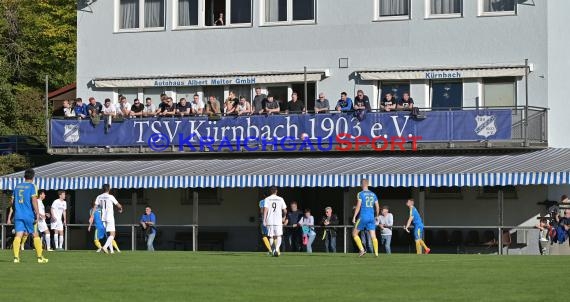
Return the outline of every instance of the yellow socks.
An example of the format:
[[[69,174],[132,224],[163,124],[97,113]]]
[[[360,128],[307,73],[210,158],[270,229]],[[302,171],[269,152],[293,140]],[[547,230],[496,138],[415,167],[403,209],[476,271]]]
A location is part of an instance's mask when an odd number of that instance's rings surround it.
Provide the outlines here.
[[[102,246],[99,240],[94,240],[94,243],[97,248],[100,249],[102,248]]]
[[[265,246],[270,253],[272,252],[272,249],[270,244],[268,238],[264,236],[262,239],[264,243]]]
[[[354,236],[353,238],[356,244],[359,249],[359,251],[363,251],[364,249],[362,243],[362,242],[359,236]]]
[[[422,238],[420,241],[419,239],[420,245],[425,249],[423,250],[427,250],[429,249],[423,240]]]
[[[34,237],[33,240],[34,245],[36,252],[36,254],[38,258],[42,258],[43,248],[42,244],[41,239],[40,237]]]
[[[422,254],[422,249],[421,245],[420,240],[418,240],[415,242],[416,248],[417,255],[418,254]]]
[[[112,242],[113,248],[119,252],[120,252],[120,250],[118,246],[116,241],[114,239]]]
[[[20,237],[16,237],[13,241],[13,250],[14,258],[18,258],[19,259],[20,250],[21,242],[22,238]]]
[[[377,238],[373,238],[373,245],[375,256],[378,256],[379,255],[378,248],[378,240]]]

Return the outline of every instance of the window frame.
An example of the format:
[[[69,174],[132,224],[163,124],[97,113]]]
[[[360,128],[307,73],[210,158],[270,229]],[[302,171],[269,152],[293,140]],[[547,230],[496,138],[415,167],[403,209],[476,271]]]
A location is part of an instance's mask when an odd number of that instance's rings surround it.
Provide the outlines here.
[[[314,10],[314,18],[311,20],[293,20],[293,0],[287,0],[287,21],[275,21],[271,22],[265,21],[265,0],[260,0],[259,25],[260,27],[279,26],[304,25],[313,25],[317,24],[318,6],[317,4],[318,0],[313,0]]]
[[[213,29],[236,28],[244,28],[253,27],[254,11],[254,5],[253,0],[250,0],[251,18],[250,23],[241,23],[231,24],[231,0],[225,0],[226,10],[224,14],[224,26],[209,26],[205,24],[206,18],[206,9],[205,0],[198,0],[198,25],[183,26],[179,25],[179,0],[174,0],[172,6],[173,6],[172,29],[173,31],[182,30]]]
[[[375,0],[374,3],[374,15],[373,20],[374,22],[389,21],[401,21],[408,20],[408,21],[412,19],[412,11],[413,7],[412,5],[413,1],[409,0],[403,0],[408,2],[408,15],[396,16],[380,16],[380,4],[381,0]]]
[[[149,32],[166,31],[166,25],[167,19],[166,17],[168,8],[167,4],[168,0],[161,0],[164,4],[163,23],[164,25],[160,27],[144,27],[144,12],[145,0],[139,0],[139,27],[135,28],[130,28],[120,29],[120,14],[121,16],[120,8],[120,4],[121,0],[114,0],[114,33],[121,33],[144,32]]]
[[[485,78],[481,78],[482,89],[481,92],[482,105],[487,108],[486,92],[485,94],[486,85],[486,81],[490,80],[505,79],[509,78],[513,80],[513,96],[514,94],[513,104],[510,105],[510,107],[516,107],[518,103],[518,97],[517,93],[518,87],[518,81],[517,77],[487,77]],[[497,81],[494,83],[509,83],[511,82],[503,81]],[[498,107],[500,108],[502,106],[495,106],[493,107]]]
[[[464,16],[464,0],[459,1],[461,4],[459,13],[445,14],[432,14],[431,11],[431,2],[434,0],[425,0],[425,19],[444,19],[463,18]]]
[[[429,80],[429,108],[430,110],[434,110],[433,103],[433,84],[436,83],[461,83],[461,107],[459,108],[464,108],[465,94],[465,85],[464,78],[459,78],[455,79],[441,79]],[[434,108],[441,111],[443,109],[439,107],[438,107]],[[444,110],[448,110],[450,109],[446,109]]]
[[[489,12],[485,12],[484,9],[484,1],[486,0],[478,0],[478,17],[483,17],[504,16],[516,16],[518,13],[518,4],[516,0],[514,0],[514,10],[512,11],[507,11]]]
[[[385,85],[405,85],[409,86],[407,92],[410,93],[411,98],[413,98],[411,95],[411,91],[410,91],[412,87],[411,80],[381,80],[377,82],[377,96],[378,96],[376,101],[377,103],[377,109],[380,109],[380,105],[382,100],[383,99],[385,94],[389,92],[383,91],[382,88]],[[398,102],[399,98],[395,98],[396,102]],[[416,104],[413,105],[416,106]],[[392,92],[391,90],[390,93]]]

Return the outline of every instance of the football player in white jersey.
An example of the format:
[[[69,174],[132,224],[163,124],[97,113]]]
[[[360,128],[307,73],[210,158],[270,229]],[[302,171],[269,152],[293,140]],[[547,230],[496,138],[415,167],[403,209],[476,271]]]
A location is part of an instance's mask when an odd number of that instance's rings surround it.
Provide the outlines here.
[[[66,224],[66,214],[67,206],[65,198],[66,198],[66,193],[61,189],[58,193],[59,198],[54,201],[51,206],[51,227],[54,232],[54,236],[55,250],[58,251],[63,250],[64,234],[64,227]]]
[[[38,211],[40,215],[40,219],[37,222],[37,229],[40,234],[44,232],[44,238],[46,245],[48,251],[54,251],[51,247],[51,236],[46,220],[48,218],[50,218],[50,214],[45,212],[45,206],[43,202],[45,198],[45,190],[42,189],[38,191]]]
[[[270,192],[270,196],[266,197],[264,204],[263,224],[267,229],[267,235],[270,241],[270,244],[273,248],[273,256],[278,257],[280,254],[280,248],[282,241],[283,229],[283,225],[287,212],[287,207],[283,198],[277,196],[277,187],[271,187]]]
[[[113,247],[112,243],[115,237],[115,229],[114,208],[115,205],[119,209],[119,213],[122,213],[122,206],[116,199],[113,195],[109,194],[110,190],[110,186],[107,184],[103,184],[103,193],[98,196],[95,201],[92,214],[99,206],[102,212],[102,220],[106,231],[109,235],[105,244],[102,249],[105,253],[109,253],[108,252],[107,248],[109,248],[111,253],[114,253]],[[94,216],[92,215],[89,220],[90,223],[93,223]]]

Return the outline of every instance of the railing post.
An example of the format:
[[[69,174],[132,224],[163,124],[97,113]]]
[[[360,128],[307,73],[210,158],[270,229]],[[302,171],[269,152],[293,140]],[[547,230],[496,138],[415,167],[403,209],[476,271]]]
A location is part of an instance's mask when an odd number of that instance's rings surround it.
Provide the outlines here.
[[[64,243],[64,249],[67,250],[68,250],[68,237],[69,239],[68,233],[69,229],[67,223],[64,227],[65,231],[64,236],[65,236]]]
[[[193,242],[193,249],[192,247],[193,252],[196,252],[197,250],[197,246],[196,229],[196,225],[192,225],[193,240],[192,244]]]
[[[343,247],[344,254],[347,254],[347,228],[346,226],[347,225],[343,226],[344,242],[344,249]]]
[[[499,226],[498,229],[498,255],[502,255],[503,250],[502,249],[502,227]]]
[[[6,247],[6,233],[5,235],[6,226],[5,224],[1,224],[1,240],[2,242],[1,244],[1,248],[3,251]]]
[[[524,112],[525,110],[524,117],[524,147],[528,147],[529,146],[528,137],[528,110],[529,102],[528,97],[529,91],[528,82],[529,70],[529,66],[528,59],[525,59],[525,105]]]
[[[135,224],[131,225],[131,242],[132,246],[131,247],[131,251],[135,251],[136,249],[136,241]]]

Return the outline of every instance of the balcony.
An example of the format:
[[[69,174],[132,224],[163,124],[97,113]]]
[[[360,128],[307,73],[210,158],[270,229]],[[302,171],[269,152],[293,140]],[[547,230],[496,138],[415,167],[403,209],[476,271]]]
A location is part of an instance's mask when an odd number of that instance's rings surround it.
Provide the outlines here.
[[[369,112],[360,121],[353,112],[333,112],[325,114],[286,114],[276,115],[160,117],[114,119],[108,128],[103,118],[96,126],[89,120],[54,118],[50,121],[48,152],[52,154],[64,154],[81,155],[187,153],[268,152],[294,151],[299,152],[438,150],[523,149],[547,148],[547,108],[518,106],[494,108],[488,107],[469,108],[421,109],[421,116],[411,116],[409,111]]]

